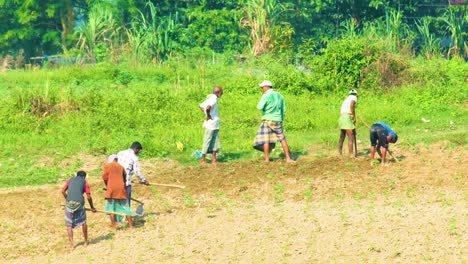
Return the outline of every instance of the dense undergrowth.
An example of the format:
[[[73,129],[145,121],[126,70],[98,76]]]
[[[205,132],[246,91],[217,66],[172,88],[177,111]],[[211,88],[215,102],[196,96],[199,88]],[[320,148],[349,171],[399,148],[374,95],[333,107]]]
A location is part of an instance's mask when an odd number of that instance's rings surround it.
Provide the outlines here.
[[[225,88],[220,104],[221,119],[222,159],[228,162],[245,159],[256,159],[261,154],[254,151],[251,146],[260,121],[260,114],[255,107],[261,95],[258,83],[264,79],[270,79],[286,99],[287,109],[285,127],[289,143],[295,153],[306,154],[312,144],[334,149],[338,135],[337,121],[340,105],[350,88],[359,88],[358,115],[369,124],[381,120],[390,124],[400,135],[399,145],[412,145],[422,142],[428,143],[445,139],[457,145],[467,145],[467,63],[462,60],[427,59],[411,59],[380,55],[372,60],[357,56],[353,60],[362,60],[361,71],[345,72],[317,60],[305,67],[284,63],[279,59],[266,56],[258,60],[231,61],[221,57],[214,57],[207,60],[180,58],[156,65],[103,64],[50,69],[13,71],[0,75],[0,132],[1,151],[0,156],[0,186],[4,187],[47,183],[65,179],[84,164],[80,159],[63,166],[62,160],[73,158],[79,153],[95,155],[110,154],[128,147],[131,142],[137,140],[145,146],[142,158],[168,158],[191,164],[197,161],[191,157],[192,151],[201,147],[203,131],[201,127],[203,115],[198,109],[198,105],[216,84]],[[364,125],[358,122],[358,138],[363,141],[362,148],[367,147],[368,133]],[[387,84],[383,81],[387,77],[395,78],[396,83]],[[183,151],[176,148],[177,141],[184,145]],[[346,58],[339,61],[351,64],[355,62]]]

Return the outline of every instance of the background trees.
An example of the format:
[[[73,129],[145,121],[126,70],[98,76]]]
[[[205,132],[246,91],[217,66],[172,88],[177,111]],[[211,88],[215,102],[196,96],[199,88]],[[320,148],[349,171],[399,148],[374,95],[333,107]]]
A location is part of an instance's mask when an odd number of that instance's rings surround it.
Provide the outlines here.
[[[467,56],[467,45],[465,41],[468,30],[467,6],[463,1],[431,0],[392,1],[388,0],[240,0],[233,1],[221,0],[142,1],[124,0],[105,1],[89,0],[30,0],[26,1],[12,0],[0,0],[0,18],[3,22],[0,26],[0,55],[17,54],[23,49],[25,57],[65,53],[96,58],[98,61],[130,59],[140,62],[161,61],[177,54],[182,54],[196,48],[218,53],[233,53],[257,56],[270,53],[286,55],[295,61],[299,61],[312,54],[320,54],[330,41],[345,35],[379,36],[388,40],[394,51],[409,47],[416,53],[427,57],[441,55],[449,57]]]

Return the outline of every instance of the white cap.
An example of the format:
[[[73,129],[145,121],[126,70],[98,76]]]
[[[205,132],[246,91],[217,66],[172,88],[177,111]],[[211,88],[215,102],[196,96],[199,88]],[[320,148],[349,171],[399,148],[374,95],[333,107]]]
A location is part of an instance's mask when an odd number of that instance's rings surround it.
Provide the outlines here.
[[[109,156],[108,159],[108,163],[110,163],[114,161],[116,158],[117,160],[117,155],[115,154],[113,154]]]
[[[356,94],[358,94],[357,90],[353,89],[349,91],[350,96],[352,94],[358,95]]]
[[[258,85],[261,87],[267,86],[272,87],[272,85],[271,81],[267,80],[264,80],[263,82]]]

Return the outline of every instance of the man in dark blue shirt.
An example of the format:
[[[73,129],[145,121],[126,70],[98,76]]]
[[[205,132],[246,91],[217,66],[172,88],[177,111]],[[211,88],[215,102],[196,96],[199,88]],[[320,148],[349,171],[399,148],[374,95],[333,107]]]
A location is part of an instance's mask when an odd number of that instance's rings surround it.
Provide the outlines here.
[[[370,131],[370,139],[371,143],[370,154],[371,161],[373,163],[376,149],[381,159],[381,165],[385,164],[386,153],[389,151],[389,143],[396,143],[398,139],[398,135],[394,132],[392,128],[383,122],[376,122],[371,126]]]

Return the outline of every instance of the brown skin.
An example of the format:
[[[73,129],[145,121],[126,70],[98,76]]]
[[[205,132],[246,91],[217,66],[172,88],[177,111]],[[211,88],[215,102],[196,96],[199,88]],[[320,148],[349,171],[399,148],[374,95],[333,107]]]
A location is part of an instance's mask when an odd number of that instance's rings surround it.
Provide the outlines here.
[[[338,148],[340,155],[342,155],[342,149],[344,141],[346,136],[348,136],[348,150],[351,157],[356,157],[356,153],[354,153],[353,149],[353,145],[355,141],[355,130],[347,129],[349,130],[341,129],[340,132],[340,136]],[[355,109],[356,102],[352,100],[351,104],[352,120],[355,125],[356,118]]]
[[[222,88],[218,87],[217,87],[218,89],[217,90],[215,86],[215,89],[213,93],[214,94],[219,98],[222,96],[223,92]],[[210,114],[211,106],[209,105],[206,107],[206,120],[211,120],[212,118]],[[217,156],[217,151],[213,151],[212,154],[212,164],[216,164],[218,163]],[[206,164],[206,154],[202,154],[201,160],[200,163],[202,164]],[[200,107],[201,111],[204,112],[205,112],[205,110],[204,109]]]
[[[133,152],[134,150],[135,155],[138,155],[140,153],[141,149],[137,148],[132,148]],[[146,181],[140,182],[140,184],[149,185],[151,184],[147,181],[149,180],[144,180]],[[124,181],[126,180],[125,178]]]
[[[287,142],[286,138],[285,140],[281,141],[281,144],[285,155],[286,161],[287,162],[295,162],[291,157],[290,150],[287,143]],[[263,145],[264,156],[264,160],[265,162],[269,162],[270,160],[270,148],[268,143],[267,143]],[[261,88],[262,92],[264,93],[270,89],[272,87],[268,86],[264,86],[262,87]]]
[[[67,226],[67,232],[70,245],[70,246],[73,250],[74,247],[73,238],[73,229],[71,226]],[[86,223],[82,225],[82,229],[83,235],[85,241],[85,245],[87,245],[89,244],[88,239],[88,234],[87,225]],[[92,198],[90,194],[86,194],[87,199],[93,213],[95,213],[97,210],[94,208]],[[63,187],[62,190],[62,194],[65,199],[67,198],[67,191],[68,187]]]
[[[373,162],[375,155],[376,150],[377,152],[381,158],[381,166],[384,166],[386,163],[386,155],[389,150],[389,149],[382,146],[382,149],[379,145],[377,148],[373,146],[371,146],[370,150],[370,154],[371,164],[372,166],[372,160]],[[387,137],[387,142],[391,143],[392,139],[392,135],[390,133]]]

